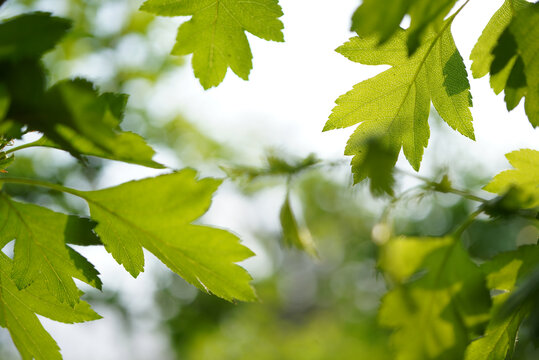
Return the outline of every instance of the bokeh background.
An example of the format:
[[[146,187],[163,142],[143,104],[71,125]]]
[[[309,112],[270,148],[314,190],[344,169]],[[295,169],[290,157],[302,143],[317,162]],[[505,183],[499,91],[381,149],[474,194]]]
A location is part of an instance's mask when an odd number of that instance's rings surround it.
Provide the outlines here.
[[[131,96],[122,128],[142,134],[157,151],[157,160],[172,168],[193,167],[204,176],[226,177],[208,214],[199,221],[234,231],[257,255],[241,264],[249,270],[261,301],[254,303],[229,303],[196,290],[147,253],[146,271],[134,280],[101,248],[79,249],[102,273],[103,293],[85,286],[86,298],[105,319],[85,324],[67,325],[41,319],[61,347],[65,359],[391,359],[387,331],[376,325],[376,310],[386,289],[384,279],[376,270],[377,241],[383,241],[388,231],[384,224],[389,217],[398,234],[439,236],[453,229],[477,205],[456,196],[426,193],[417,178],[398,172],[398,193],[407,192],[397,203],[371,197],[365,185],[352,186],[348,160],[341,154],[352,129],[321,133],[335,99],[358,82],[379,73],[384,67],[365,67],[349,61],[332,50],[350,38],[350,18],[359,1],[282,0],[285,43],[270,43],[248,35],[255,64],[247,83],[230,73],[219,87],[204,91],[192,74],[190,59],[169,56],[179,24],[189,18],[161,18],[138,11],[140,0],[9,0],[0,9],[0,21],[25,11],[42,10],[73,19],[74,29],[45,59],[52,83],[64,78],[85,77],[97,83],[102,91],[123,92]],[[524,147],[537,148],[539,137],[525,117],[522,106],[507,114],[503,101],[490,90],[487,78],[471,81],[476,143],[450,130],[431,110],[431,136],[420,174],[438,180],[447,173],[457,186],[482,194],[480,189],[495,172],[508,167],[503,154]],[[19,155],[9,175],[42,178],[79,189],[95,189],[160,173],[138,166],[92,158],[85,167],[65,153],[49,149],[27,149]],[[464,235],[464,241],[477,261],[537,239],[537,228],[511,218],[490,224],[479,220]],[[469,69],[468,55],[492,13],[502,4],[501,0],[485,2],[471,1],[452,26],[455,39]],[[298,250],[284,248],[278,212],[288,190],[302,236],[316,244],[318,259]],[[86,214],[86,205],[75,198],[43,190],[9,186],[9,191],[21,198],[65,212]],[[0,332],[0,359],[19,358],[6,330]],[[535,360],[538,356],[523,327],[518,358]],[[404,172],[413,172],[405,161],[397,163]],[[295,171],[306,158],[313,166]]]

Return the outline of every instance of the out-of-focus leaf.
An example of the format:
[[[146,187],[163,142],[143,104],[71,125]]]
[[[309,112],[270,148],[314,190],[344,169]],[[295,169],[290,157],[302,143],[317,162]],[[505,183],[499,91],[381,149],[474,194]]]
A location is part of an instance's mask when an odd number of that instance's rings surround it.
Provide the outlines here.
[[[128,132],[122,132],[119,126],[127,97],[119,95],[112,95],[107,93],[99,95],[93,87],[93,83],[80,79],[61,82],[56,84],[38,99],[17,98],[14,102],[8,115],[9,117],[45,134],[46,138],[36,144],[38,145],[58,148],[68,151],[77,157],[81,154],[96,156],[138,164],[155,168],[164,168],[161,164],[152,161],[154,152],[139,135]],[[18,86],[13,82],[11,86]]]
[[[244,177],[250,180],[260,177],[269,176],[288,176],[295,175],[319,163],[321,161],[313,154],[309,154],[307,157],[299,159],[291,159],[269,153],[266,158],[266,165],[263,167],[237,166],[231,167],[222,167],[222,170],[226,172],[228,176],[234,179]]]
[[[37,12],[22,15],[12,18],[0,23],[0,61],[18,61],[29,58],[38,58],[46,52],[52,49],[56,44],[67,32],[71,27],[71,22],[66,19],[52,16],[50,13]]]
[[[412,54],[421,46],[421,37],[429,27],[434,24],[439,24],[455,4],[456,0],[442,0],[434,2],[427,0],[364,0],[352,16],[352,30],[357,32],[361,36],[377,36],[381,44],[389,40],[395,33],[399,31],[399,27],[405,15],[409,14],[411,18],[409,30],[407,33],[407,48],[409,53]]]
[[[241,245],[237,237],[227,231],[206,226],[191,224],[206,211],[210,204],[212,196],[221,182],[210,178],[196,181],[196,173],[190,169],[179,172],[138,181],[134,181],[103,190],[77,193],[88,202],[92,218],[98,222],[96,230],[106,248],[121,265],[133,276],[137,276],[143,269],[144,264],[143,247],[150,251],[172,270],[200,289],[228,300],[235,299],[249,301],[256,297],[249,283],[251,279],[247,272],[235,263],[254,255],[249,249]]]
[[[480,270],[471,260],[456,238],[401,238],[391,240],[383,246],[379,266],[395,283],[395,287],[384,297],[379,316],[381,324],[395,329],[392,338],[396,353],[396,359],[462,359],[467,344],[478,332],[487,320],[490,306],[490,298],[485,285],[485,280]]]
[[[539,261],[539,248],[536,244],[522,247],[515,251],[502,253],[482,265],[481,268],[487,276],[487,283],[490,290],[504,291],[504,293],[495,296],[493,300],[493,307],[491,313],[491,318],[484,335],[470,344],[466,352],[465,360],[490,360],[505,359],[512,354],[518,329],[523,319],[529,312],[530,308],[527,304],[513,309],[509,315],[504,310],[507,300],[515,289],[517,282],[528,275]]]
[[[3,193],[0,194],[0,247],[5,246],[10,240],[15,239],[13,269],[12,278],[19,289],[25,288],[36,281],[43,281],[54,296],[61,302],[65,302],[72,306],[79,302],[79,291],[72,278],[76,278],[98,288],[101,288],[101,281],[95,268],[83,257],[67,246],[67,235],[80,236],[73,229],[89,231],[91,235],[91,226],[78,225],[69,227],[68,223],[83,222],[87,220],[54,212],[48,209],[35,205],[16,202]],[[83,233],[82,238],[93,237]]]
[[[229,67],[241,78],[247,81],[252,65],[252,55],[245,31],[266,40],[284,41],[282,32],[283,24],[278,18],[283,15],[277,0],[257,0],[253,1],[231,0],[202,0],[198,1],[188,0],[148,0],[142,5],[141,10],[164,16],[192,16],[191,20],[182,24],[178,30],[177,41],[172,51],[173,55],[187,55],[193,53],[192,63],[195,75],[205,89],[219,85],[223,80]]]
[[[9,93],[6,88],[1,82],[0,84],[0,121],[2,121],[5,117],[9,108],[10,101],[10,97]],[[2,132],[0,132],[0,136],[3,136]]]
[[[6,168],[13,163],[14,159],[14,155],[7,155],[3,152],[0,152],[0,173],[4,173]]]
[[[289,247],[295,247],[306,252],[313,257],[319,257],[314,243],[309,233],[305,230],[300,232],[296,218],[291,207],[289,194],[287,193],[283,204],[280,211],[280,221],[285,245]]]
[[[385,194],[392,196],[394,195],[393,187],[395,183],[393,169],[397,160],[396,154],[390,150],[379,141],[375,139],[371,139],[367,144],[365,152],[357,155],[353,158],[352,167],[357,169],[354,174],[354,182],[358,183],[367,178],[369,179],[370,190],[373,195],[378,196]]]

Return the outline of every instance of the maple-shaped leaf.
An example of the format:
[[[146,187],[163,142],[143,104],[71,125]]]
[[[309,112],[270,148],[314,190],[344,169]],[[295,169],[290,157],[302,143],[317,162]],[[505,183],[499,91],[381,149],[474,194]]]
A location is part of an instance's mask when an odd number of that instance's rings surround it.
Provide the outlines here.
[[[241,78],[247,81],[252,65],[252,55],[245,31],[265,40],[284,41],[282,32],[283,24],[278,18],[283,15],[277,0],[254,0],[250,1],[236,0],[148,0],[141,6],[141,10],[164,16],[193,16],[190,20],[182,24],[178,30],[177,41],[172,51],[172,55],[184,55],[193,54],[192,63],[195,75],[205,89],[219,85],[223,80],[228,68]]]
[[[418,49],[421,44],[421,38],[424,33],[430,26],[441,22],[455,4],[456,0],[439,0],[434,2],[430,0],[364,0],[353,15],[351,30],[356,32],[363,37],[369,37],[374,36],[378,38],[377,42],[383,43],[389,40],[399,29],[401,23],[405,15],[409,13],[411,20],[409,30],[407,33],[407,53],[412,54]]]
[[[521,206],[532,208],[539,206],[539,151],[528,149],[522,149],[506,154],[506,157],[515,169],[503,171],[495,176],[484,188],[486,190],[490,192],[496,193],[501,195],[508,192],[512,187],[516,187],[521,193],[520,197],[524,202]]]
[[[58,302],[55,296],[51,295],[42,282],[36,282],[23,290],[19,290],[11,278],[12,270],[12,262],[4,253],[0,252],[0,326],[8,329],[15,344],[23,359],[28,360],[34,359],[41,360],[62,359],[58,346],[54,340],[46,331],[41,324],[36,314],[44,316],[57,321],[71,323],[95,320],[101,317],[93,311],[87,303],[83,301],[78,302],[74,307]]]
[[[519,66],[523,67],[522,71],[525,76],[525,82],[523,76],[517,77],[516,81],[511,76],[513,72],[510,75],[507,81],[506,92],[506,100],[508,107],[515,107],[524,95],[526,99],[524,108],[530,122],[535,127],[539,126],[539,58],[537,55],[539,51],[539,11],[539,2],[531,5],[522,11],[519,11],[509,26],[509,30],[514,37],[518,48],[517,52],[523,63]],[[523,83],[528,86],[523,87]],[[509,97],[508,94],[508,86],[509,88]]]
[[[491,18],[482,33],[470,54],[470,60],[472,60],[471,70],[474,78],[480,78],[486,75],[490,70],[491,65],[494,59],[492,52],[500,36],[509,24],[516,11],[517,11],[529,5],[528,1],[522,0],[505,0],[503,4],[495,13]]]
[[[87,200],[92,218],[99,223],[95,229],[107,249],[118,262],[133,276],[137,276],[143,269],[144,263],[143,248],[149,250],[172,270],[198,288],[228,300],[255,300],[255,295],[249,283],[251,278],[245,270],[235,264],[253,255],[249,249],[240,244],[236,236],[227,231],[192,223],[208,209],[213,194],[222,181],[208,178],[197,181],[195,170],[184,170],[179,172],[127,183],[103,190],[75,193]]]
[[[361,181],[365,172],[362,168],[363,158],[367,152],[367,144],[374,139],[390,153],[395,162],[402,146],[406,158],[415,170],[419,169],[424,149],[427,145],[430,133],[428,121],[431,100],[438,113],[450,126],[469,138],[474,139],[471,113],[469,108],[472,104],[469,82],[463,61],[455,45],[450,29],[453,17],[446,21],[438,32],[431,32],[422,46],[410,57],[406,57],[406,32],[401,29],[390,39],[378,47],[376,38],[355,37],[336,50],[353,61],[368,65],[392,64],[392,67],[376,76],[355,85],[351,91],[339,97],[323,131],[360,124],[350,138],[345,149],[345,155],[353,155],[352,166],[356,182]]]
[[[12,279],[20,290],[37,281],[45,283],[51,293],[61,302],[65,302],[73,307],[79,300],[79,291],[73,279],[78,279],[98,288],[102,287],[101,282],[95,269],[84,257],[66,245],[68,238],[80,236],[87,238],[92,236],[91,230],[92,226],[88,220],[54,212],[46,208],[31,204],[26,204],[14,201],[4,193],[0,191],[0,247],[4,246],[13,239],[15,239]]]
[[[490,85],[497,95],[504,89],[506,106],[509,111],[515,108],[524,96],[526,97],[525,110],[530,122],[534,127],[539,126],[539,62],[535,55],[539,50],[539,46],[536,40],[539,36],[539,5],[522,0],[506,0],[494,15],[483,31],[470,56],[472,62],[472,70],[474,77],[479,78],[490,72]]]
[[[539,262],[539,245],[525,245],[514,251],[502,253],[482,265],[481,268],[487,277],[487,284],[489,289],[504,292],[494,296],[490,320],[484,335],[471,343],[466,351],[465,360],[491,360],[506,359],[508,355],[512,354],[518,330],[521,323],[530,310],[529,306],[523,306],[508,315],[503,312],[505,303],[515,289],[518,281],[531,273]]]
[[[395,329],[392,338],[398,360],[445,359],[461,359],[468,343],[477,333],[488,318],[490,299],[483,275],[478,267],[472,261],[458,240],[450,237],[442,238],[409,238],[401,237],[390,241],[383,246],[379,266],[395,282],[395,287],[387,293],[383,299],[379,314],[380,324]]]

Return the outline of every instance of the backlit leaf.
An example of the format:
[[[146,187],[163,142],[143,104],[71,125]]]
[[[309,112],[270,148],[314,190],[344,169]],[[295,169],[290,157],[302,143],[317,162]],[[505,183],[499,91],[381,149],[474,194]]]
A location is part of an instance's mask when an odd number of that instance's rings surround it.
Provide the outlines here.
[[[95,320],[101,318],[90,307],[87,303],[81,301],[73,307],[58,302],[41,283],[34,283],[24,290],[19,290],[11,278],[12,268],[11,260],[0,251],[0,325],[8,329],[15,345],[19,351],[23,359],[28,360],[32,359],[41,360],[62,359],[57,344],[42,326],[36,314],[39,314],[57,321],[71,323]]]
[[[347,143],[345,154],[354,156],[352,166],[356,182],[365,177],[365,171],[362,167],[362,159],[367,152],[367,145],[370,139],[376,139],[396,159],[402,146],[404,154],[414,169],[419,169],[424,149],[427,145],[430,133],[428,122],[431,99],[440,116],[453,128],[470,138],[474,138],[470,108],[471,102],[470,87],[463,61],[454,43],[450,30],[451,18],[444,24],[439,33],[430,33],[428,40],[410,58],[406,57],[405,33],[401,30],[381,46],[376,47],[376,38],[355,37],[336,50],[352,60],[369,65],[387,64],[394,66],[372,78],[355,85],[352,90],[338,98],[324,130],[348,127],[359,123],[358,127]]]
[[[241,78],[247,81],[252,65],[252,55],[245,31],[265,40],[284,41],[282,31],[283,25],[278,18],[283,15],[277,0],[254,0],[250,1],[234,0],[148,0],[142,5],[141,10],[164,16],[193,16],[190,20],[182,24],[178,30],[177,41],[172,51],[173,55],[184,55],[193,54],[192,63],[195,75],[205,89],[219,85],[223,80],[228,68]]]
[[[221,182],[213,179],[196,180],[196,173],[190,169],[179,172],[138,181],[134,181],[100,191],[79,192],[79,195],[88,201],[92,218],[98,222],[96,230],[106,248],[133,276],[137,276],[143,269],[144,264],[143,247],[150,251],[172,270],[200,289],[214,294],[228,300],[255,300],[253,289],[249,286],[250,277],[245,270],[235,264],[253,255],[251,251],[240,244],[238,238],[228,231],[192,223],[208,209],[213,194]]]
[[[523,196],[526,200],[526,204],[522,204],[527,207],[535,207],[539,206],[539,151],[528,149],[522,149],[506,154],[506,157],[515,169],[503,171],[495,176],[490,183],[485,186],[484,189],[491,192],[499,194],[504,194],[512,187],[516,187],[523,192]]]
[[[47,286],[50,292],[61,302],[66,302],[73,307],[79,300],[79,291],[72,278],[76,278],[98,288],[102,286],[98,277],[98,273],[86,259],[65,244],[70,236],[79,236],[79,230],[85,230],[91,234],[91,227],[84,224],[87,220],[54,212],[48,209],[32,204],[24,204],[13,200],[4,193],[0,193],[0,247],[5,246],[10,240],[15,239],[13,272],[12,277],[19,289],[25,288],[35,281],[43,281]],[[74,222],[79,222],[79,225],[68,225]],[[81,234],[86,238],[93,235]]]

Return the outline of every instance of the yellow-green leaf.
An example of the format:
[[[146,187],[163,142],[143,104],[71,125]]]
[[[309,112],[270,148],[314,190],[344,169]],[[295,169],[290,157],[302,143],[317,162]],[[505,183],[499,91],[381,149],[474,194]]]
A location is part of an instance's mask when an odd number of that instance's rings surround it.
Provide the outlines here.
[[[98,222],[96,230],[106,248],[121,265],[135,277],[143,270],[144,264],[143,248],[149,250],[172,270],[200,289],[214,294],[228,300],[238,299],[248,301],[257,298],[248,282],[252,279],[245,270],[235,264],[253,255],[249,249],[241,245],[238,238],[230,232],[207,226],[192,224],[210,207],[211,197],[222,181],[208,178],[197,181],[195,170],[184,170],[179,172],[127,183],[103,190],[77,193],[87,200],[90,208],[91,217]]]

